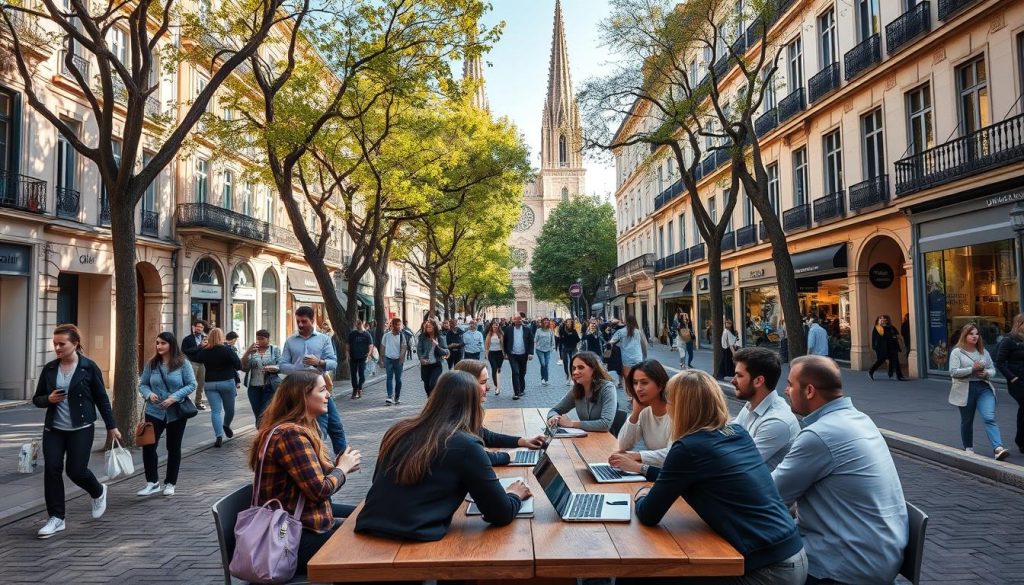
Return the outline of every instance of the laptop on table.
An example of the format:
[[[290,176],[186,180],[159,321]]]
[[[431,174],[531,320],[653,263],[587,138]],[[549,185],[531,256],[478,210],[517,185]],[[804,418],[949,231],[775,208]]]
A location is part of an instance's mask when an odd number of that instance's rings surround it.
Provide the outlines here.
[[[573,442],[573,446],[580,458],[587,466],[595,480],[599,483],[616,483],[643,482],[647,481],[645,476],[617,469],[606,463],[589,463],[577,445]]]
[[[543,445],[540,450],[526,449],[519,449],[508,451],[510,458],[510,462],[507,466],[534,466],[538,463],[540,454],[550,446],[552,439],[551,434],[546,434]]]
[[[631,516],[630,495],[625,493],[575,493],[571,492],[557,468],[545,453],[541,455],[540,460],[534,472],[546,495],[564,522],[630,522]]]

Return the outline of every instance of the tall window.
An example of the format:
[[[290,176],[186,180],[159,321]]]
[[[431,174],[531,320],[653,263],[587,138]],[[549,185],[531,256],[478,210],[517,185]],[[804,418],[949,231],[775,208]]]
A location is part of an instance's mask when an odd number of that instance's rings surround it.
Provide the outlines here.
[[[884,140],[881,109],[879,108],[862,117],[863,150],[864,158],[864,179],[871,179],[884,174],[885,168]]]
[[[753,225],[754,221],[754,207],[749,197],[744,197],[744,220],[743,225],[748,226]]]
[[[664,171],[663,167],[659,165],[657,169],[657,183],[658,187],[657,190],[659,194],[664,190]]]
[[[197,74],[196,78],[195,97],[197,98],[208,85],[209,83],[209,78],[201,74]],[[205,131],[206,127],[205,123],[202,119],[196,124],[196,129],[201,132]],[[209,105],[213,100],[211,99],[207,107],[208,112]]]
[[[667,232],[667,253],[675,253],[674,238],[674,222],[670,220],[668,223]]]
[[[674,166],[674,160],[673,156],[669,156],[667,160],[667,178],[670,184],[675,181],[674,180],[675,171]]]
[[[794,41],[787,46],[787,80],[788,92],[791,93],[803,87],[802,43],[799,36]]]
[[[766,67],[766,68],[762,70],[761,78],[764,85],[764,111],[766,112],[775,108],[777,104],[776,90],[774,80],[770,76],[770,69]]]
[[[242,205],[242,213],[247,216],[252,217],[253,215],[253,204],[255,189],[254,185],[251,181],[247,181],[244,186]]]
[[[819,47],[820,66],[823,68],[832,64],[837,61],[837,52],[836,25],[835,12],[834,8],[831,8],[818,17],[818,26],[820,42]]]
[[[117,27],[113,27],[108,31],[107,38],[107,42],[112,53],[120,63],[128,65],[128,58],[127,35],[123,29]]]
[[[685,214],[680,214],[678,219],[679,233],[679,247],[680,251],[686,248],[686,227]]]
[[[225,209],[234,210],[233,185],[233,173],[228,170],[224,170],[222,176],[222,204]]]
[[[77,155],[75,150],[63,135],[58,132],[57,137],[57,173],[55,185],[60,190],[76,190],[76,185]],[[74,130],[77,136],[77,125],[73,125],[66,121]]]
[[[14,112],[14,95],[0,89],[0,174],[16,166],[16,161],[14,153],[17,152],[17,145],[13,143],[14,132],[17,122]]]
[[[990,124],[991,120],[991,113],[989,107],[987,75],[984,54],[970,62],[963,65],[957,69],[957,77],[959,96],[960,127],[962,135],[966,136]]]
[[[569,199],[569,191],[567,187],[563,187],[561,191],[561,197],[562,201],[568,201]]]
[[[826,135],[823,139],[824,163],[825,194],[837,193],[843,189],[842,143],[840,131],[838,130]]]
[[[567,152],[567,144],[564,135],[560,135],[558,144],[559,152],[559,162],[561,166],[566,166],[568,161]]]
[[[272,189],[264,188],[264,201],[265,221],[269,224],[274,225],[275,213],[275,201]]]
[[[100,186],[100,223],[106,225],[109,221],[110,204],[109,203],[109,194],[106,188],[103,184],[101,179]],[[111,146],[115,165],[118,170],[121,164],[122,143],[118,140],[113,140]]]
[[[141,207],[144,212],[151,212],[155,211],[155,204],[156,194],[158,186],[159,175],[149,184],[142,198]],[[142,156],[143,165],[144,169],[149,164],[152,159],[152,155],[148,153],[144,152]]]
[[[716,197],[710,197],[708,203],[708,211],[710,218],[713,223],[717,224],[718,218]]]
[[[932,104],[930,94],[930,84],[925,84],[905,94],[908,120],[908,129],[909,151],[916,154],[933,147],[935,143],[934,134]]]
[[[197,158],[194,179],[194,197],[196,203],[207,203],[209,192],[209,183],[208,170],[209,164],[207,159]]]
[[[780,216],[779,192],[780,194],[779,179],[779,173],[778,164],[776,163],[768,166],[766,170],[768,177],[768,197],[772,208],[777,216]]]
[[[793,182],[794,186],[793,203],[794,207],[807,204],[807,155],[805,147],[793,152],[793,169],[794,173]]]
[[[665,257],[666,253],[665,244],[665,229],[663,226],[658,228],[658,237],[659,257],[661,258]]]
[[[863,41],[880,32],[879,0],[856,0],[856,6],[858,41]]]

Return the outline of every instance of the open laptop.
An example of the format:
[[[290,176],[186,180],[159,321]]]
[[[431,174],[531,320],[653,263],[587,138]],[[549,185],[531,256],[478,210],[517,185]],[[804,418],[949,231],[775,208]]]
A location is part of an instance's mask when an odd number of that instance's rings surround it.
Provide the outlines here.
[[[553,428],[549,426],[545,425],[543,433],[551,438],[578,438],[587,436],[587,432],[580,429],[561,427],[561,426]]]
[[[523,500],[516,518],[532,518],[534,515],[534,497]],[[469,495],[465,496],[469,503],[466,510],[466,516],[482,515],[482,513]],[[517,481],[527,481],[522,477],[511,477],[509,478],[499,478],[501,485],[504,490]]]
[[[534,472],[547,497],[561,517],[563,521],[578,522],[629,522],[631,517],[630,495],[623,493],[572,493],[554,464],[544,452]]]
[[[546,434],[543,445],[540,450],[530,449],[519,449],[508,451],[510,458],[510,462],[507,466],[534,466],[538,463],[540,454],[550,446],[552,439],[551,434]]]
[[[593,463],[587,462],[587,460],[577,445],[573,442],[573,446],[580,458],[588,467],[595,480],[599,483],[615,483],[642,482],[646,481],[646,476],[617,469],[606,463]]]

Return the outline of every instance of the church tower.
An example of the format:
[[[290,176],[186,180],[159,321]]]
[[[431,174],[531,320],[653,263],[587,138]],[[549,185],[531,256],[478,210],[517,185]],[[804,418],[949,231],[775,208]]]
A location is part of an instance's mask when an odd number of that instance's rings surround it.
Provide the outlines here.
[[[466,58],[463,63],[463,81],[473,86],[469,88],[472,92],[470,99],[470,103],[473,107],[489,111],[489,104],[486,93],[483,65],[480,55],[474,55]]]

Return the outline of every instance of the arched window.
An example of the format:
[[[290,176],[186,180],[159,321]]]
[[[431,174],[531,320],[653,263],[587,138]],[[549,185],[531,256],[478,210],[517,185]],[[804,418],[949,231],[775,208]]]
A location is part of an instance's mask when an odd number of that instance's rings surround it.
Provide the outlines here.
[[[245,264],[239,264],[234,269],[232,273],[232,286],[251,288],[255,287],[255,279],[251,268]]]
[[[218,266],[210,258],[204,258],[195,264],[191,281],[195,284],[218,285],[222,284]]]
[[[568,201],[569,199],[569,191],[567,187],[563,187],[561,191],[562,202],[563,201]]]
[[[559,135],[559,161],[561,166],[565,166],[567,163],[568,154],[567,149],[567,145],[566,140],[564,135]]]
[[[267,330],[270,334],[271,340],[275,340],[280,344],[282,340],[277,339],[278,311],[278,281],[275,272],[272,268],[268,268],[263,275],[261,283],[261,316],[260,320],[261,328]]]

